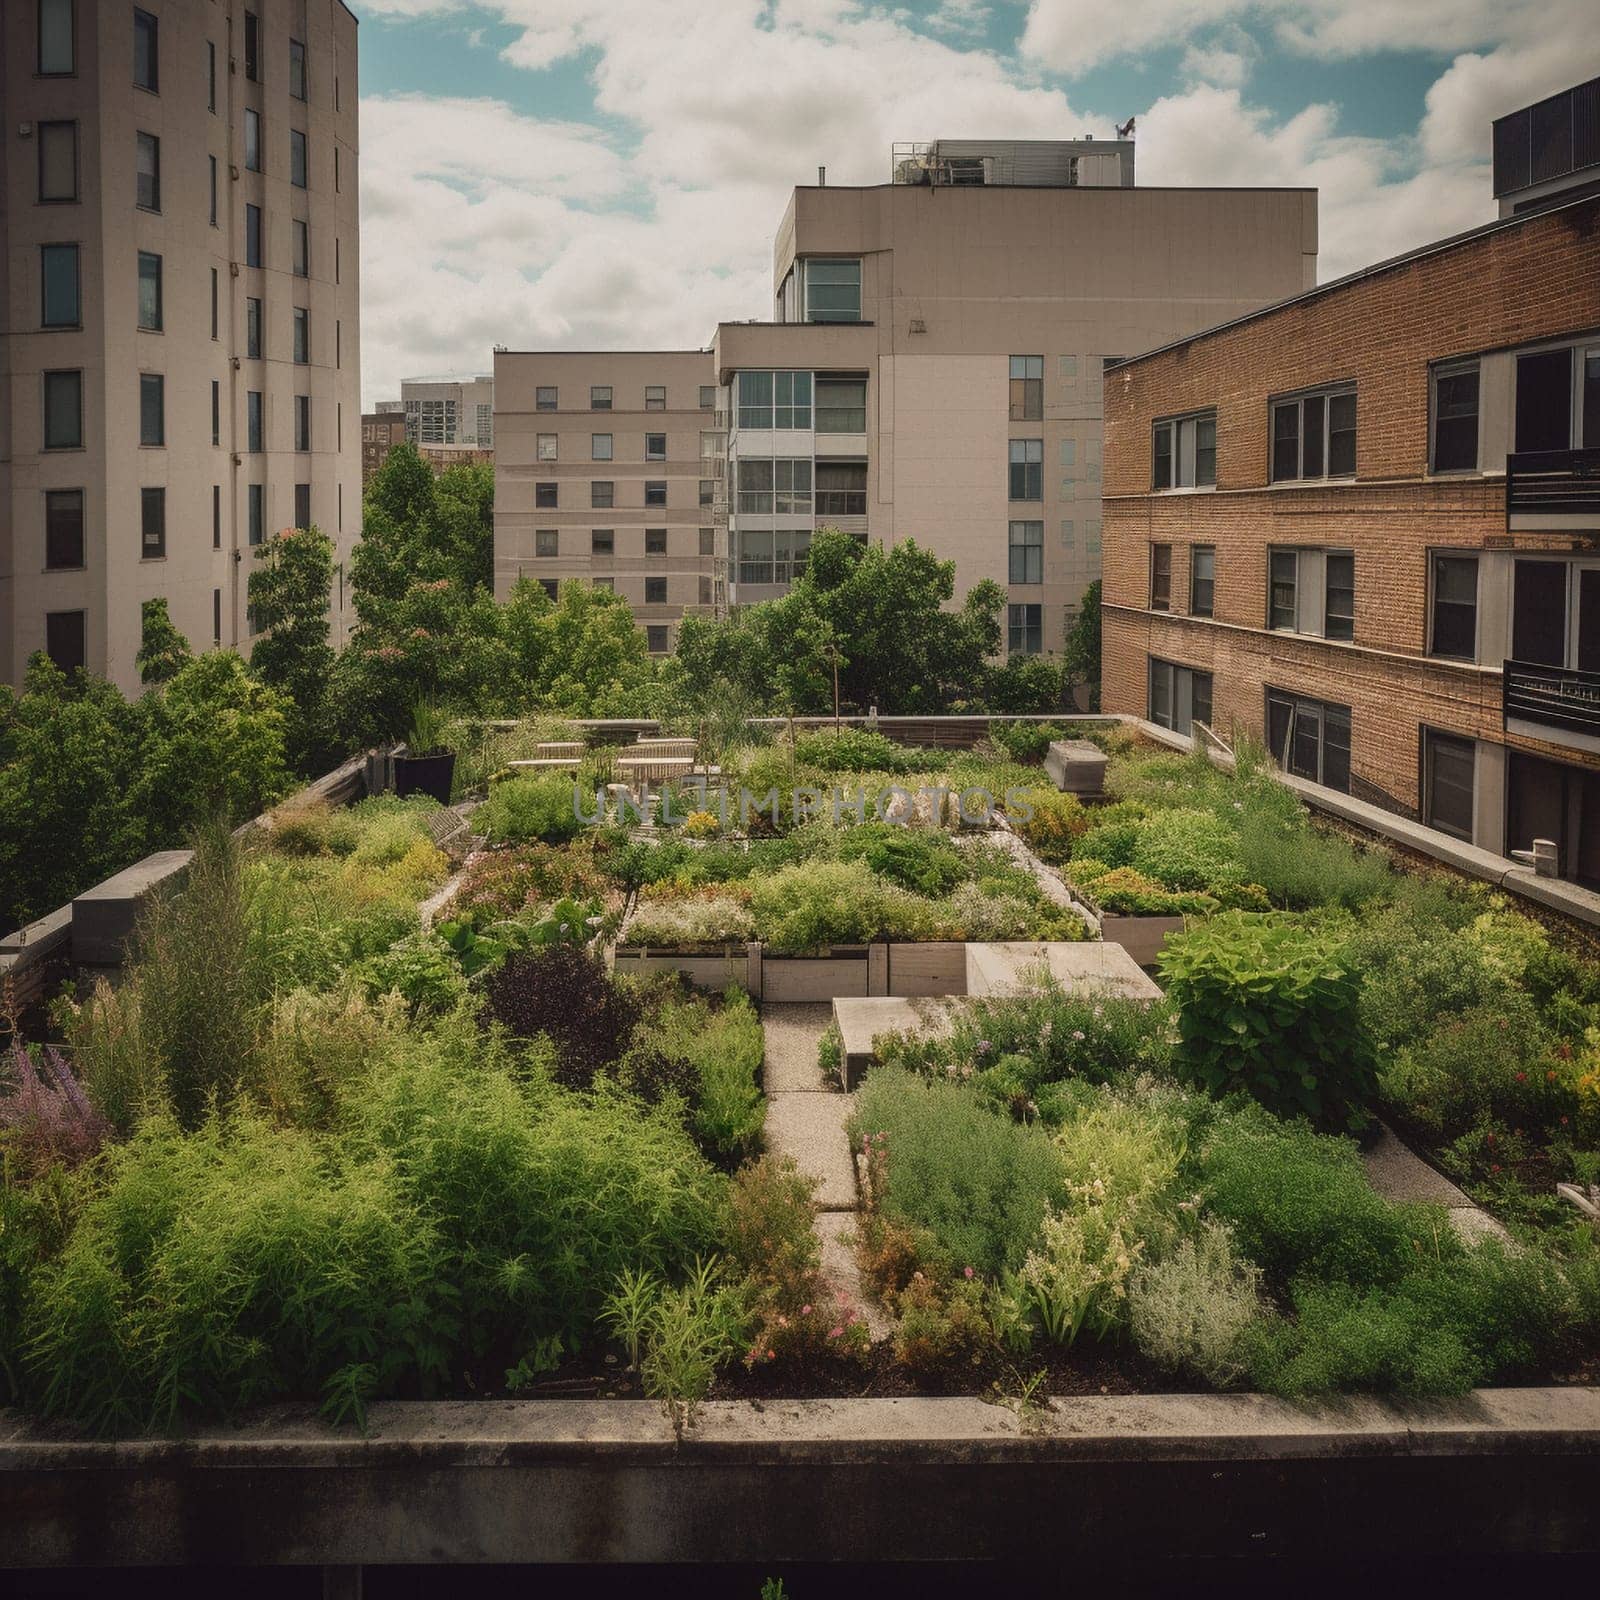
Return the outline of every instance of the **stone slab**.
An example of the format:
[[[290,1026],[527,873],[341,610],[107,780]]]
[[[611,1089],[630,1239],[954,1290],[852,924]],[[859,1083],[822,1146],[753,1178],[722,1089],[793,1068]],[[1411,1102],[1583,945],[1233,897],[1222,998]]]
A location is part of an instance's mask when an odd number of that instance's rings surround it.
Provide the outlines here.
[[[1387,1125],[1381,1125],[1376,1139],[1362,1152],[1363,1165],[1374,1191],[1395,1202],[1425,1202],[1446,1207],[1450,1222],[1463,1241],[1470,1244],[1488,1238],[1509,1239],[1505,1226],[1481,1208],[1462,1190],[1407,1147]]]
[[[1162,991],[1120,944],[1089,941],[1085,942],[1008,942],[968,945],[967,992],[972,995],[1014,994],[1027,986],[1029,975],[1041,967],[1070,993],[1099,993],[1136,1000],[1158,1000]]]
[[[801,1171],[818,1180],[817,1203],[823,1211],[854,1211],[858,1203],[854,1163],[845,1127],[854,1107],[853,1097],[842,1093],[807,1090],[770,1094],[765,1129],[767,1148],[775,1155],[792,1157]]]
[[[1044,761],[1045,770],[1059,790],[1077,795],[1097,796],[1103,794],[1108,758],[1105,752],[1091,742],[1083,740],[1053,741],[1048,747]]]
[[[840,1029],[847,1088],[854,1089],[875,1057],[875,1042],[878,1037],[893,1032],[943,1031],[948,1028],[952,1006],[965,1003],[965,997],[928,998],[884,997],[859,998],[841,997],[833,1001],[833,1018]]]
[[[151,893],[186,871],[194,853],[189,850],[167,850],[152,854],[82,893],[72,902],[72,959],[78,965],[119,966],[144,902]]]

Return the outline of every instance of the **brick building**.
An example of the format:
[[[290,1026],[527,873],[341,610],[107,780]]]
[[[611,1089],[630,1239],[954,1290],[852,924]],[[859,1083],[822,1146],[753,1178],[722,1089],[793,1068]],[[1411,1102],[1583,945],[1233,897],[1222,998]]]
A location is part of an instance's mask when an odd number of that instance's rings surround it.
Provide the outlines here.
[[[1289,770],[1499,852],[1556,839],[1564,877],[1600,884],[1600,200],[1587,182],[1494,222],[1114,366],[1105,376],[1104,705],[1187,733],[1195,721],[1263,739]]]

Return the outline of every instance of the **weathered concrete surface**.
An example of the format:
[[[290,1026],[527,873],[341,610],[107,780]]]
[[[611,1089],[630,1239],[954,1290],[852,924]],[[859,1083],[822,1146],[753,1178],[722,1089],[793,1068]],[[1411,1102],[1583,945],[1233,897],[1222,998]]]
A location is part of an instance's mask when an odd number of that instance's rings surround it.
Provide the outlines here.
[[[765,1037],[763,1084],[767,1094],[806,1090],[820,1091],[829,1088],[818,1065],[818,1047],[821,1036],[832,1017],[832,1007],[827,1001],[763,1005],[761,1018]]]
[[[1160,998],[1162,991],[1119,944],[1100,942],[1013,942],[968,945],[968,993],[975,995],[1013,994],[1027,986],[1030,975],[1042,968],[1070,993],[1104,993],[1120,998],[1152,1000]]]
[[[774,1154],[793,1158],[800,1170],[818,1181],[817,1202],[822,1211],[853,1211],[858,1203],[854,1164],[845,1125],[854,1108],[854,1097],[831,1090],[783,1092],[769,1097],[766,1124],[767,1148]]]
[[[940,998],[875,997],[866,999],[843,997],[833,1001],[833,1015],[841,1034],[843,1067],[846,1088],[854,1089],[876,1056],[875,1042],[880,1036],[891,1033],[923,1033],[948,1031],[953,1008],[971,1003],[963,996]]]
[[[1446,1206],[1452,1226],[1470,1244],[1486,1237],[1510,1238],[1504,1226],[1481,1208],[1465,1193],[1407,1147],[1387,1125],[1380,1125],[1378,1137],[1361,1153],[1368,1180],[1379,1194],[1390,1200],[1426,1202]]]
[[[308,1408],[287,1408],[184,1440],[60,1443],[0,1416],[0,1565],[15,1566],[162,1564],[821,1561],[995,1559],[1017,1562],[1144,1558],[1600,1551],[1593,1483],[1600,1456],[1600,1391],[1535,1389],[1476,1392],[1457,1401],[1403,1406],[1359,1399],[1334,1407],[1300,1407],[1257,1396],[1098,1397],[1064,1400],[1026,1425],[1010,1411],[967,1398],[707,1404],[679,1447],[658,1407],[643,1401],[389,1403],[372,1408],[367,1436],[325,1428]]]
[[[1057,789],[1080,796],[1099,796],[1103,794],[1108,757],[1099,747],[1087,740],[1066,740],[1050,742],[1042,765]]]
[[[192,850],[171,850],[156,852],[78,895],[72,903],[72,959],[77,965],[112,966],[120,964],[141,909],[150,894],[185,871],[193,856]]]

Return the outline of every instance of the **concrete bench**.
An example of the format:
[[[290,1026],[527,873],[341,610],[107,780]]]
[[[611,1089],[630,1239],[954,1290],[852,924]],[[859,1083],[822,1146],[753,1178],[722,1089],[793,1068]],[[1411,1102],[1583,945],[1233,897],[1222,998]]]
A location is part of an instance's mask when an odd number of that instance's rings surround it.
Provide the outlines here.
[[[122,963],[140,912],[150,895],[184,873],[193,857],[192,850],[168,850],[154,853],[77,896],[72,903],[71,954],[75,965],[114,966]]]
[[[580,764],[578,757],[543,757],[511,760],[506,764],[509,770],[535,773],[573,771],[577,770]]]
[[[1161,998],[1162,991],[1121,945],[1096,941],[1076,942],[1037,942],[1015,941],[967,945],[967,994],[977,996],[1015,994],[1031,986],[1030,977],[1041,969],[1070,994],[1102,993],[1116,998],[1151,1001]]]
[[[1106,753],[1090,742],[1083,740],[1054,741],[1049,745],[1044,762],[1046,772],[1059,790],[1081,796],[1098,796],[1104,794],[1104,782],[1108,759]]]
[[[574,742],[543,742],[536,745],[536,753],[538,757],[547,759],[562,758],[578,759],[582,756],[586,747],[582,741]]]
[[[875,1045],[877,1038],[890,1033],[944,1034],[949,1029],[954,1009],[969,1003],[964,997],[929,998],[875,997],[840,997],[832,1000],[833,1018],[841,1037],[841,1068],[846,1092],[853,1092],[875,1058]]]

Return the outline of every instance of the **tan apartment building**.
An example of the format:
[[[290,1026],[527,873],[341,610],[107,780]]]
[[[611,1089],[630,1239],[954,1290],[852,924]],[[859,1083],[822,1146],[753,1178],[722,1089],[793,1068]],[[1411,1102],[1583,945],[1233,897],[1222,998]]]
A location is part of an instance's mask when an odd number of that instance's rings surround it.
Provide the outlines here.
[[[671,650],[677,623],[686,613],[714,613],[727,603],[725,559],[724,434],[710,354],[706,352],[495,352],[495,588],[502,601],[520,578],[537,579],[554,594],[563,578],[615,590],[631,603],[653,654]]]
[[[196,645],[249,646],[246,589],[253,547],[281,527],[317,523],[346,557],[360,530],[358,132],[356,18],[337,0],[7,0],[0,98],[6,202],[0,217],[5,315],[0,452],[0,674],[15,682],[38,649],[134,689],[142,601],[164,596],[174,623]]]
[[[1134,187],[1132,141],[943,142],[896,148],[888,185],[796,187],[775,239],[774,321],[722,323],[714,339],[715,381],[729,390],[730,592],[741,603],[781,594],[803,566],[814,529],[831,524],[881,544],[912,538],[956,562],[958,596],[984,578],[1007,590],[1007,651],[1056,651],[1089,583],[1101,574],[1102,370],[1109,361],[1308,287],[1316,280],[1316,193],[1300,189],[1175,189]]]
[[[1289,772],[1395,811],[1498,854],[1555,840],[1563,876],[1600,886],[1600,193],[1600,79],[1495,125],[1495,183],[1503,218],[1115,366],[1107,375],[1103,705],[1187,733],[1196,721],[1262,738]]]
[[[494,380],[491,374],[465,378],[415,378],[402,380],[399,408],[404,416],[407,440],[420,448],[424,445],[462,447],[488,451],[493,449]]]

